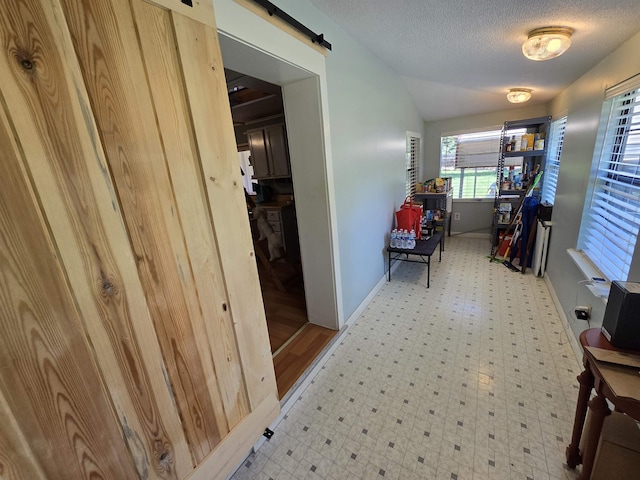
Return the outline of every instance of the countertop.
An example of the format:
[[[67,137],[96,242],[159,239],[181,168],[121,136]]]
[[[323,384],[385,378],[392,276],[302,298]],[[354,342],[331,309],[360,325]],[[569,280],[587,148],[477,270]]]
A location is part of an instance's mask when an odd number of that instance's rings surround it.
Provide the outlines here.
[[[257,203],[255,204],[264,208],[269,208],[273,209],[278,208],[282,208],[286,206],[295,204],[293,198],[292,200],[292,195],[278,195],[275,199],[269,202]],[[255,196],[251,196],[255,200]]]

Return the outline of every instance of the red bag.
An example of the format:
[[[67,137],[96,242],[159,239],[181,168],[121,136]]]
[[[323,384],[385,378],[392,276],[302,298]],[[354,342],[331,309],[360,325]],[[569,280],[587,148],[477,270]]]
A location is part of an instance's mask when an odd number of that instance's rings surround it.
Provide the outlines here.
[[[406,230],[410,232],[413,228],[417,239],[421,238],[421,229],[422,205],[415,205],[410,196],[407,196],[403,204],[396,213],[396,220],[398,229]]]

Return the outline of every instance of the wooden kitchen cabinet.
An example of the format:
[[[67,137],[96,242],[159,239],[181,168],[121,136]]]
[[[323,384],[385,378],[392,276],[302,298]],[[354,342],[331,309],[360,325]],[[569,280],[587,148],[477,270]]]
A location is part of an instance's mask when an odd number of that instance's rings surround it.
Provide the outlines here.
[[[286,178],[291,176],[287,139],[286,141],[286,134],[285,125],[282,123],[266,127],[247,131],[247,135],[251,154],[251,162],[254,171],[253,178],[257,179]]]

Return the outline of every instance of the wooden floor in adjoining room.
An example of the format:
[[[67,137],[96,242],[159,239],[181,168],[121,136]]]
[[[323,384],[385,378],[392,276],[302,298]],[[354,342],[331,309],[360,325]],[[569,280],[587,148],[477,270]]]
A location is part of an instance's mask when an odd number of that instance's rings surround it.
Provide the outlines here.
[[[279,398],[283,397],[311,364],[338,331],[332,330],[308,323],[304,287],[301,274],[296,274],[296,270],[284,263],[272,262],[272,267],[285,286],[286,292],[279,290],[270,275],[263,267],[259,266],[260,278],[271,347],[274,362]]]
[[[280,351],[274,357],[274,364],[279,397],[281,400],[310,365],[338,332],[333,330],[309,323],[306,323],[298,335]]]

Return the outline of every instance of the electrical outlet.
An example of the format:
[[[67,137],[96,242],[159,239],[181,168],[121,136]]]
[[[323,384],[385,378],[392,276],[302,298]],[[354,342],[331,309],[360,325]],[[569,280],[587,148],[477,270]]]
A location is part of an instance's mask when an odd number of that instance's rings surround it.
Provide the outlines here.
[[[454,220],[460,220],[460,214],[459,212],[455,212],[454,215]]]
[[[591,307],[592,306],[589,305],[585,306],[576,306],[574,310],[575,315],[578,320],[588,320],[590,319],[591,311]]]

